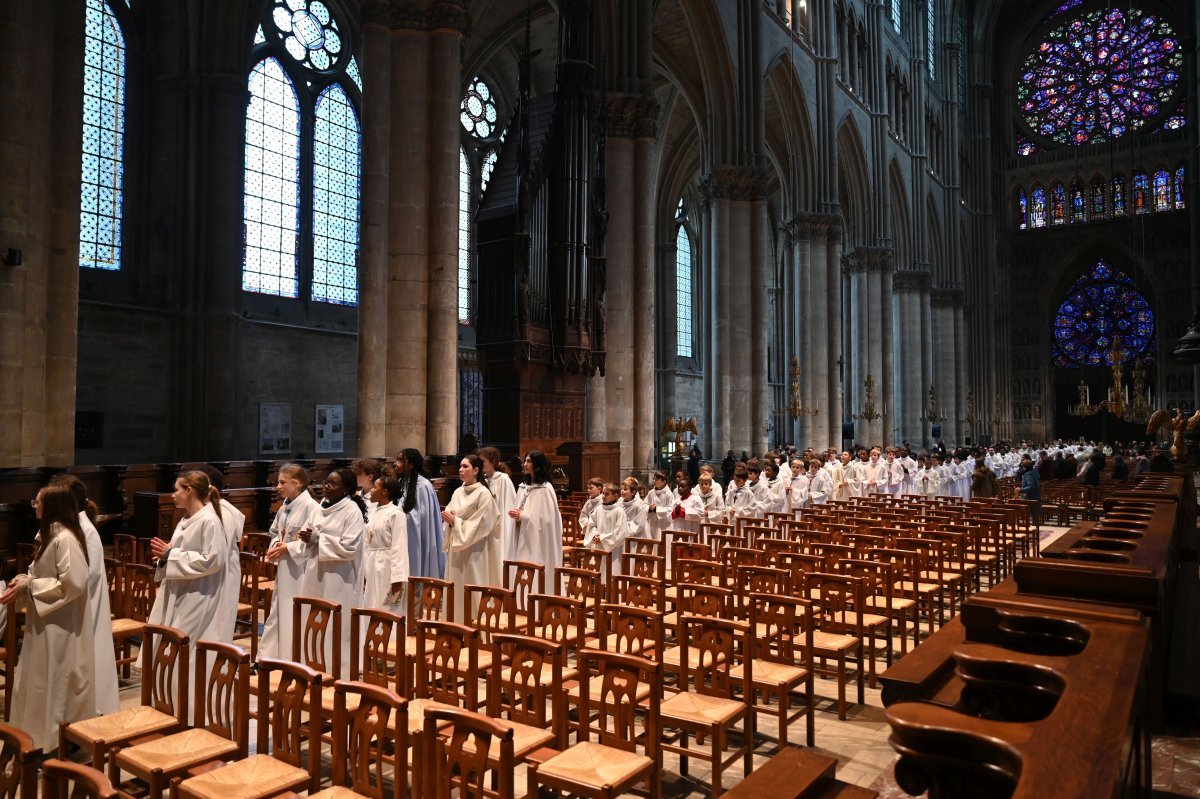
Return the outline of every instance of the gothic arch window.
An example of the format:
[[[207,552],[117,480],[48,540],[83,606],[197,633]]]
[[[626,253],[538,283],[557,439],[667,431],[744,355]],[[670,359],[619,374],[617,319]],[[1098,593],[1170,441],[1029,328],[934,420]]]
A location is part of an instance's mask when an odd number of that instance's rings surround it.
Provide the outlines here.
[[[274,0],[268,4],[255,35],[252,67],[247,83],[249,98],[245,124],[245,158],[243,212],[244,237],[243,290],[250,292],[345,306],[357,306],[360,229],[361,131],[357,107],[360,92],[358,68],[350,48],[349,35],[332,7],[321,0]]]
[[[81,192],[79,222],[80,266],[115,271],[122,267],[122,241],[124,198],[124,144],[125,122],[126,45],[117,10],[126,7],[108,0],[87,0],[85,10]]]
[[[1029,227],[1028,198],[1023,188],[1018,193],[1017,201],[1018,205],[1018,217],[1019,229],[1024,230]]]
[[[900,33],[902,30],[902,0],[890,0],[890,15],[891,23],[895,32]]]
[[[1066,200],[1065,189],[1061,183],[1056,181],[1052,186],[1051,195],[1051,223],[1054,225],[1064,224],[1066,220],[1066,212],[1065,214]]]
[[[1138,289],[1130,276],[1110,266],[1104,259],[1100,259],[1072,284],[1059,307],[1054,320],[1053,357],[1056,365],[1065,367],[1111,365],[1114,337],[1118,337],[1123,361],[1150,360],[1154,355],[1155,316],[1147,300]]]
[[[460,324],[468,325],[472,323],[475,306],[474,281],[475,276],[472,223],[482,197],[489,185],[499,160],[500,152],[506,133],[498,129],[499,111],[494,93],[487,81],[475,75],[468,84],[460,101],[460,123],[462,127],[462,143],[460,148],[458,288],[458,317]]]
[[[1084,190],[1082,182],[1079,178],[1075,178],[1071,183],[1069,201],[1070,205],[1069,209],[1070,221],[1072,224],[1086,221],[1086,204]]]
[[[1183,57],[1181,43],[1172,25],[1164,19],[1134,7],[1108,7],[1076,12],[1051,25],[1036,41],[1015,77],[1018,115],[1027,130],[1048,143],[1077,146],[1114,140],[1143,129],[1154,130],[1176,109],[1183,95]]]
[[[1181,165],[1175,170],[1174,177],[1174,202],[1176,210],[1181,210],[1185,208],[1185,167]]]
[[[1154,173],[1153,184],[1153,196],[1154,212],[1172,210],[1171,175],[1166,169],[1160,169]]]
[[[1144,172],[1139,171],[1134,174],[1132,186],[1132,202],[1135,214],[1144,214],[1149,212],[1150,208],[1148,194],[1148,179]]]
[[[1046,226],[1046,193],[1044,187],[1035,185],[1031,193],[1030,228],[1040,228]]]
[[[681,197],[675,211],[676,233],[676,256],[675,260],[676,294],[676,317],[677,321],[676,356],[688,358],[694,357],[693,338],[694,338],[693,311],[695,264],[691,239],[686,225],[687,219],[687,209]]]
[[[936,80],[936,65],[935,61],[936,47],[936,0],[927,0],[926,4],[927,62],[928,71],[930,78]]]
[[[1117,217],[1126,215],[1126,181],[1123,176],[1119,175],[1113,178],[1112,183],[1112,216]]]
[[[1093,179],[1091,188],[1092,200],[1091,214],[1093,219],[1097,220],[1106,218],[1106,207],[1107,185],[1103,177],[1097,176]]]

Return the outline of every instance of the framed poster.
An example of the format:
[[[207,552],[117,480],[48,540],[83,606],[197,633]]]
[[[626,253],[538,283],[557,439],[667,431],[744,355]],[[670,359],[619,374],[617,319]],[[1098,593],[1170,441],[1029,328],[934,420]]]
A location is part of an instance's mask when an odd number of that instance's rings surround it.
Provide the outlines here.
[[[339,453],[343,452],[344,424],[344,405],[315,405],[315,439],[314,452],[320,454]]]
[[[287,403],[260,403],[259,423],[260,455],[280,455],[289,454],[292,448],[291,439],[291,405]]]

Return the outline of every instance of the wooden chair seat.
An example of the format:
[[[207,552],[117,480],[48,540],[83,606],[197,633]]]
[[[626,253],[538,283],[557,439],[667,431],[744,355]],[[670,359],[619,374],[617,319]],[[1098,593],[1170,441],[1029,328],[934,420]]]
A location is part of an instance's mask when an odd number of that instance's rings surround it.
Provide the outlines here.
[[[416,657],[417,651],[417,642],[416,637],[412,635],[404,636],[404,652],[406,657],[410,659]],[[390,639],[387,645],[387,653],[394,658],[397,653],[397,645],[394,639]]]
[[[923,594],[938,591],[940,587],[937,583],[920,582],[916,583],[914,588],[914,582],[905,580],[897,583],[897,588],[903,592],[907,593],[911,593],[915,592]]]
[[[726,725],[747,712],[747,704],[740,701],[688,691],[684,691],[664,700],[661,706],[661,713],[665,725],[680,722],[690,725]]]
[[[130,618],[114,618],[112,621],[112,630],[114,637],[118,637],[135,636],[140,634],[146,623]]]
[[[674,646],[664,650],[662,660],[665,665],[677,667],[681,666],[681,655],[682,647]],[[700,668],[700,651],[696,649],[689,650],[689,668],[694,669]]]
[[[548,730],[504,719],[492,719],[495,723],[514,731],[513,744],[513,754],[515,760],[520,760],[530,753],[551,743],[555,740],[555,734]],[[492,737],[488,752],[489,763],[494,765],[499,763],[501,750],[501,739]],[[468,740],[464,744],[463,750],[465,754],[473,754],[475,750],[472,741]]]
[[[312,793],[308,794],[308,799],[372,799],[372,798],[356,792],[347,787],[339,786],[333,786],[322,790],[316,793]]]
[[[808,675],[808,670],[801,667],[756,658],[753,663],[752,674],[753,684],[770,686],[776,688],[801,683]],[[731,678],[742,679],[744,675],[744,666],[736,665],[730,671]]]
[[[539,775],[599,788],[621,785],[653,762],[646,756],[590,741],[585,741],[574,745],[565,751],[550,758],[538,767]]]
[[[238,603],[237,609],[238,615],[248,614],[255,610],[254,606],[248,603]]]
[[[598,679],[590,681],[589,695],[592,700],[598,702],[601,697],[602,685]],[[577,683],[568,687],[566,692],[569,699],[576,705],[580,692],[580,685]],[[643,685],[639,685],[636,690],[635,697],[639,702],[644,700],[649,697],[651,690],[649,686]]]
[[[332,685],[322,687],[321,702],[321,709],[326,713],[332,715],[334,708],[334,700],[336,693]],[[359,701],[358,695],[354,694],[348,694],[346,698],[347,709],[352,711],[358,707]]]
[[[185,799],[258,799],[275,795],[288,791],[304,790],[309,783],[311,775],[308,770],[290,765],[268,755],[257,754],[201,775],[189,778],[179,784],[179,795]]]
[[[814,634],[814,647],[821,652],[845,652],[855,649],[859,643],[859,639],[853,635],[828,633],[817,630]]]
[[[866,608],[872,610],[881,610],[886,609],[888,605],[886,596],[871,596],[866,598],[865,603]],[[898,611],[904,611],[909,609],[915,605],[915,600],[901,597],[893,597],[891,601],[891,609]]]
[[[407,707],[408,715],[408,731],[410,735],[418,735],[422,733],[424,723],[425,711],[430,708],[453,708],[453,706],[438,702],[426,699],[414,699],[409,701]]]
[[[194,728],[120,750],[116,756],[116,763],[121,768],[142,776],[156,770],[182,772],[209,761],[227,758],[239,751],[237,742],[200,728]]]
[[[124,741],[179,726],[179,720],[172,716],[147,706],[135,706],[114,713],[75,722],[66,726],[71,734],[88,739],[112,742]]]

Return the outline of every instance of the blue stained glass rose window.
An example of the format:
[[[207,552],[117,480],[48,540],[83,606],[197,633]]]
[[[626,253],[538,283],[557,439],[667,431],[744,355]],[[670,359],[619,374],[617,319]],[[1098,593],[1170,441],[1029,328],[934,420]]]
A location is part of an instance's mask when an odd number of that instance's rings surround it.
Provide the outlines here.
[[[1056,365],[1065,367],[1111,365],[1113,340],[1117,335],[1124,362],[1132,362],[1139,358],[1147,360],[1152,358],[1154,349],[1155,317],[1148,301],[1137,289],[1132,278],[1100,259],[1071,286],[1055,317],[1053,354]]]
[[[1031,132],[1060,145],[1084,145],[1108,141],[1138,130],[1153,119],[1158,119],[1179,103],[1182,93],[1183,56],[1181,42],[1171,25],[1163,19],[1134,8],[1103,8],[1085,12],[1051,28],[1026,58],[1017,76],[1017,101],[1019,116]]]

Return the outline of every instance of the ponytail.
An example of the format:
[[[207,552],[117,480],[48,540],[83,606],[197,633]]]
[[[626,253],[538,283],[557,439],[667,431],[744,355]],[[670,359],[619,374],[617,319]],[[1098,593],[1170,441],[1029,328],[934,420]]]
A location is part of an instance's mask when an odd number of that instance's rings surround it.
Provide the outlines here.
[[[211,505],[218,519],[221,520],[220,491],[210,480],[209,474],[202,470],[190,470],[179,474],[178,481],[193,489],[200,501]]]
[[[368,521],[367,508],[364,499],[357,493],[347,495],[357,505],[362,515],[364,523]]]
[[[207,503],[211,504],[218,519],[221,520],[222,514],[220,502],[221,498],[219,489],[214,485],[210,484],[206,499]]]

